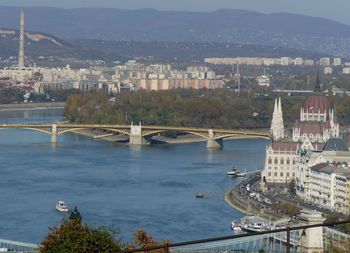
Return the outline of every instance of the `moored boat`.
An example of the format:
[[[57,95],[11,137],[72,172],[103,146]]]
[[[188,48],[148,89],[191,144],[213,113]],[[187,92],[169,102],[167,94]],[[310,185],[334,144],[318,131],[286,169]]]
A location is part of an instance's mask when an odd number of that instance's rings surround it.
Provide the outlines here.
[[[200,192],[197,192],[196,194],[196,198],[203,198],[204,196],[204,194]]]
[[[233,176],[231,177],[237,176],[237,171],[234,165],[232,169],[232,170],[227,172],[226,174],[229,176]]]
[[[58,201],[56,205],[56,210],[62,212],[68,212],[68,207],[65,202],[61,201]]]

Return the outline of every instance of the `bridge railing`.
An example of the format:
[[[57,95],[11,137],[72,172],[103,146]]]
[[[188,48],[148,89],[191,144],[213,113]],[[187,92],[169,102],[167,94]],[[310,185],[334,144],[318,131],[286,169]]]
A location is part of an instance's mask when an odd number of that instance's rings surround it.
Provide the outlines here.
[[[13,252],[20,253],[18,252],[29,253],[37,253],[38,251],[38,245],[29,243],[20,242],[8,240],[0,239],[0,252]]]
[[[145,252],[160,253],[200,253],[213,253],[224,252],[228,253],[239,252],[252,253],[269,252],[284,253],[301,252],[306,246],[302,243],[305,243],[306,231],[308,229],[320,227],[331,227],[343,224],[350,224],[350,220],[345,221],[298,226],[294,226],[278,229],[260,232],[256,232],[220,237],[177,243],[170,243],[152,247],[127,250],[122,252],[123,253]],[[325,242],[329,236],[327,234],[329,229],[324,229],[325,233],[324,237],[324,247],[332,247],[332,243],[328,242]],[[348,237],[342,236],[349,241],[350,236]],[[346,247],[344,252],[350,252]],[[347,247],[345,243],[343,246]]]

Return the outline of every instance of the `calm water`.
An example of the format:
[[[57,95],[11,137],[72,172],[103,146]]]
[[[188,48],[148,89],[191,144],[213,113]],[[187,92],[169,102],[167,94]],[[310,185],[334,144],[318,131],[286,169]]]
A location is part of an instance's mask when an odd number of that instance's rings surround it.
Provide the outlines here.
[[[49,135],[27,130],[0,130],[0,202],[2,207],[0,211],[0,238],[39,243],[47,233],[48,227],[57,225],[64,216],[54,210],[57,200],[64,200],[71,207],[78,206],[84,221],[93,224],[120,228],[122,240],[130,240],[133,230],[144,228],[149,231],[158,239],[169,239],[175,242],[230,234],[230,220],[238,218],[243,215],[229,207],[223,200],[224,193],[241,179],[227,179],[226,172],[234,164],[239,168],[258,169],[263,168],[265,144],[264,140],[246,140],[224,141],[224,150],[208,151],[203,143],[176,145],[160,145],[138,148],[110,142],[98,141],[71,133],[60,135],[56,146],[51,145]],[[62,110],[34,110],[32,111],[0,111],[0,123],[29,122],[27,123],[49,122],[60,119]],[[195,194],[200,191],[205,194],[205,199],[196,199]]]

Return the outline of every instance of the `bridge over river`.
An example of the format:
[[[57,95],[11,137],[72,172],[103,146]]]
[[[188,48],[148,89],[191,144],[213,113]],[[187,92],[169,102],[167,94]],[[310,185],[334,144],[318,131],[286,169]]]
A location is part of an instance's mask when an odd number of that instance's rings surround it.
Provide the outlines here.
[[[135,124],[127,125],[101,124],[78,124],[54,123],[52,124],[4,124],[0,125],[0,129],[27,129],[42,132],[51,135],[51,142],[57,142],[57,136],[63,133],[89,129],[94,130],[102,130],[114,133],[123,134],[129,137],[129,144],[134,145],[142,145],[148,143],[148,139],[155,135],[165,132],[169,132],[169,131],[186,133],[198,136],[207,140],[207,148],[221,148],[223,144],[223,139],[232,137],[251,138],[260,138],[269,139],[270,135],[269,131],[257,130],[231,129],[213,129],[201,128],[185,127],[161,126],[133,125]]]

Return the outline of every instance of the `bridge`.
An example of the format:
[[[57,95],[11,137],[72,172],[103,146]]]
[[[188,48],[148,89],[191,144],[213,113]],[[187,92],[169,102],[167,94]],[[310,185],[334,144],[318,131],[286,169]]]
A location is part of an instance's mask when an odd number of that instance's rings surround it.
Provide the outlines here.
[[[57,136],[69,132],[73,132],[81,130],[102,130],[114,133],[122,134],[128,136],[129,136],[129,144],[134,145],[143,145],[149,143],[147,139],[158,134],[171,131],[192,134],[198,136],[207,140],[207,148],[221,148],[223,145],[223,139],[232,137],[255,138],[260,138],[269,139],[270,135],[269,131],[238,130],[222,129],[193,128],[189,127],[158,126],[136,125],[133,124],[129,125],[96,124],[76,124],[55,123],[51,124],[4,124],[0,125],[0,129],[26,129],[40,132],[51,135],[51,143],[57,143]]]

